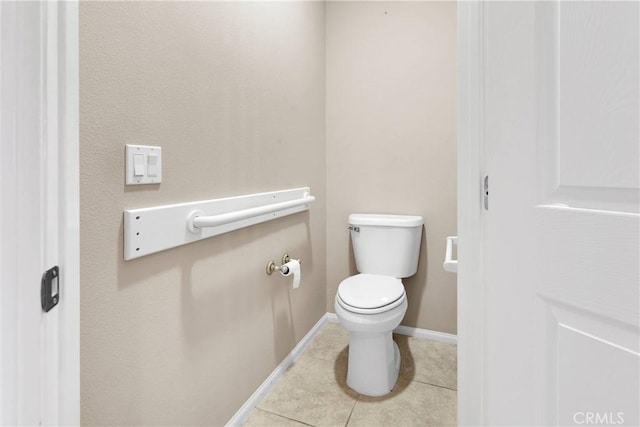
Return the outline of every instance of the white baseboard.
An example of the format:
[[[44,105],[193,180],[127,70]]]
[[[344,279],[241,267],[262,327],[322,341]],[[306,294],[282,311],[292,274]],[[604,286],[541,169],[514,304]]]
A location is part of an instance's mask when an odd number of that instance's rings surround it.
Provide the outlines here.
[[[326,320],[331,323],[339,323],[339,321],[336,314],[334,313],[327,312],[325,315]]]
[[[271,389],[289,367],[292,364],[296,361],[315,336],[328,320],[327,315],[330,314],[326,312],[294,348],[274,370],[226,424],[226,426],[239,426],[243,424],[257,405],[262,399]]]
[[[243,424],[260,401],[270,390],[285,372],[293,362],[295,362],[320,330],[327,322],[334,323],[339,322],[336,314],[326,312],[296,346],[291,352],[274,370],[226,424],[226,426],[239,426]],[[410,327],[400,325],[394,331],[394,333],[436,341],[457,344],[457,335],[450,334],[418,328]]]
[[[397,334],[426,339],[434,341],[457,344],[457,335],[424,329],[411,327],[400,325],[393,332]],[[325,317],[328,322],[335,323],[339,323],[336,313],[326,313]]]
[[[411,327],[400,325],[394,331],[394,333],[408,336],[421,338],[436,341],[454,344],[457,344],[457,335],[450,334],[441,332],[418,328]]]

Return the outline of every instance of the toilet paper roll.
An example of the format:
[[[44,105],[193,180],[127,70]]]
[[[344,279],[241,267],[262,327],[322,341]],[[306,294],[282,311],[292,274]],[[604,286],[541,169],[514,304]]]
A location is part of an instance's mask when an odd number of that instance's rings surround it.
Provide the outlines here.
[[[292,260],[288,262],[282,266],[280,271],[281,275],[286,277],[293,275],[293,282],[292,286],[294,289],[299,287],[300,283],[301,275],[300,263],[299,260],[292,259]]]

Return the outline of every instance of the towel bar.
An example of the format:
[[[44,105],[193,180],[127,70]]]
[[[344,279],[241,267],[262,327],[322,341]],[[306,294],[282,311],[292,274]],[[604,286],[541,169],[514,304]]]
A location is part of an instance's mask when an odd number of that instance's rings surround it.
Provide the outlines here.
[[[291,189],[209,200],[129,210],[124,210],[124,259],[129,260],[257,224],[300,212],[308,210],[316,198],[310,194],[309,187]]]
[[[217,215],[207,216],[201,216],[199,211],[194,212],[193,217],[188,219],[192,222],[191,228],[195,231],[200,228],[209,227],[214,227],[242,220],[253,217],[276,212],[290,208],[311,203],[316,200],[314,196],[306,195],[299,199],[283,202],[232,212]]]

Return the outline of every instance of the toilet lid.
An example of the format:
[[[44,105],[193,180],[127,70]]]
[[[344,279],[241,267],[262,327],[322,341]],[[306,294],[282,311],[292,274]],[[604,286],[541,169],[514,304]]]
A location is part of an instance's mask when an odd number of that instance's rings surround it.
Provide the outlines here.
[[[395,277],[369,274],[359,274],[349,277],[341,282],[338,289],[338,296],[342,301],[350,306],[363,309],[372,309],[382,307],[391,304],[401,298],[405,292],[401,280]]]

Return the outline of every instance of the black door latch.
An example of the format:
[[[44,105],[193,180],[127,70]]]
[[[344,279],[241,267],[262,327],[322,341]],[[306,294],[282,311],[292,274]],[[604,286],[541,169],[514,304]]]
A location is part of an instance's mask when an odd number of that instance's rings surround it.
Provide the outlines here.
[[[44,312],[48,312],[59,303],[59,270],[58,266],[54,266],[43,274],[41,285],[41,305]]]

